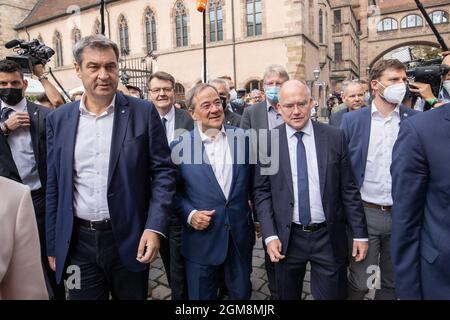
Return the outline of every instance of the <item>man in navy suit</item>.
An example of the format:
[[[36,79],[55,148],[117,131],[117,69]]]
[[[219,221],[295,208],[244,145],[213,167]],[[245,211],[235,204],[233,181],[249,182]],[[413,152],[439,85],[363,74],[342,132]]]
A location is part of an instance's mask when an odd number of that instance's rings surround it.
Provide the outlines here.
[[[400,61],[393,59],[379,61],[372,67],[370,78],[374,97],[372,105],[344,115],[341,127],[344,131],[348,145],[349,155],[356,180],[363,202],[369,233],[369,248],[367,257],[363,262],[351,261],[349,276],[349,299],[362,300],[370,288],[377,288],[375,299],[395,299],[394,282],[390,252],[391,242],[391,208],[393,201],[391,194],[391,178],[389,170],[391,163],[393,146],[398,134],[400,123],[403,119],[417,112],[401,104],[406,92],[406,68]],[[375,285],[374,280],[378,267],[381,275],[381,286]]]
[[[256,212],[260,221],[263,235],[271,261],[275,263],[276,285],[279,300],[296,300],[301,299],[304,278],[307,262],[311,262],[311,293],[315,299],[346,299],[347,247],[346,225],[349,224],[354,236],[353,241],[353,256],[358,260],[364,259],[367,249],[367,228],[359,192],[353,177],[343,134],[339,129],[310,120],[310,111],[314,104],[310,91],[306,84],[297,80],[291,80],[284,83],[280,91],[278,109],[285,123],[275,128],[279,133],[279,146],[271,144],[269,148],[272,157],[275,152],[279,153],[279,171],[269,176],[263,173],[264,166],[260,160],[256,169],[254,193]]]
[[[189,300],[217,300],[221,276],[223,272],[230,299],[249,299],[251,294],[250,272],[251,273],[252,250],[255,240],[254,228],[252,214],[248,203],[252,176],[249,161],[249,145],[246,140],[244,131],[230,126],[223,125],[224,113],[222,102],[216,89],[208,84],[197,84],[188,94],[188,106],[193,108],[197,126],[189,133],[184,134],[172,144],[172,155],[177,157],[174,161],[178,166],[177,209],[184,223],[182,238],[182,253],[185,258]]]
[[[329,119],[329,125],[339,128],[341,124],[343,116],[347,113],[353,111],[358,110],[364,106],[364,90],[363,86],[360,82],[354,81],[348,81],[343,84],[342,91],[342,97],[345,108],[336,112],[331,112]]]
[[[450,212],[449,208],[450,190],[449,170],[450,166],[450,103],[446,105],[413,117],[403,122],[393,152],[393,162],[391,167],[393,187],[392,192],[394,202],[393,206],[392,235],[392,258],[396,283],[396,292],[399,299],[450,299],[450,227]]]
[[[69,299],[108,299],[110,293],[114,299],[147,299],[149,264],[157,255],[161,236],[165,236],[172,200],[175,190],[175,168],[170,160],[170,151],[160,118],[153,104],[143,100],[125,96],[117,91],[119,70],[118,65],[119,52],[116,44],[100,34],[83,38],[74,47],[75,66],[78,77],[82,80],[85,92],[81,100],[61,107],[47,117],[47,152],[48,174],[46,208],[47,250],[50,263],[56,271],[58,283],[62,279],[66,266],[70,266],[67,271],[69,276],[75,276],[69,282]]]

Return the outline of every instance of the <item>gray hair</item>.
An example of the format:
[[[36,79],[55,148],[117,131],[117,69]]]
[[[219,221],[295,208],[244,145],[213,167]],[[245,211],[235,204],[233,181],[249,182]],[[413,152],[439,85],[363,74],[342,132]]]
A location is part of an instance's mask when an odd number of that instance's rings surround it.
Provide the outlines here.
[[[230,90],[230,89],[227,81],[221,78],[217,78],[215,79],[211,81],[210,80],[210,84],[216,84],[225,86],[225,87],[228,93]]]
[[[219,96],[219,94],[216,88],[210,84],[202,83],[198,83],[191,89],[187,92],[186,97],[186,103],[188,108],[194,110],[195,110],[195,106],[193,105],[193,101],[194,99],[199,93],[207,88],[212,88]]]
[[[359,86],[362,90],[363,88],[362,83],[358,80],[354,80],[352,81],[345,81],[342,83],[341,92],[345,95],[350,86]]]
[[[275,74],[279,76],[285,80],[283,81],[287,81],[289,80],[289,76],[285,68],[280,65],[278,65],[274,64],[267,67],[267,68],[265,71],[263,79],[264,79],[264,82],[268,76],[272,74]]]
[[[86,36],[81,39],[74,45],[73,50],[73,55],[75,60],[77,64],[82,65],[82,54],[85,48],[97,48],[104,49],[111,48],[113,49],[118,62],[119,58],[119,50],[117,44],[103,35],[97,34],[96,35]]]

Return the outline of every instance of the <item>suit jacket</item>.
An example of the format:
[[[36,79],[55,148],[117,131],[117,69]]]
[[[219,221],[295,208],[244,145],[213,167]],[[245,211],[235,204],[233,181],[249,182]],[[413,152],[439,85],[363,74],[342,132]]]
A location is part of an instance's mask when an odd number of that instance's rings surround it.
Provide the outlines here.
[[[121,259],[126,268],[132,271],[143,271],[147,266],[136,261],[137,250],[140,238],[144,229],[151,229],[165,234],[175,188],[175,168],[170,159],[170,151],[159,115],[152,103],[117,93],[116,95],[107,190],[107,198],[112,227]],[[60,282],[72,237],[73,223],[73,183],[74,149],[79,118],[79,100],[60,107],[48,116],[47,123],[48,167],[48,177],[46,209],[47,251],[49,256],[56,256],[57,278]]]
[[[398,138],[393,149],[393,160],[391,165],[393,206],[392,213],[392,259],[395,276],[397,296],[401,299],[450,299],[450,226],[450,182],[449,178],[450,158],[450,103],[408,119],[402,123]]]
[[[370,136],[371,124],[371,106],[347,113],[343,117],[341,125],[341,129],[343,129],[347,143],[348,143],[349,156],[351,161],[353,171],[359,189],[362,187],[364,180]],[[400,104],[399,112],[401,121],[402,121],[409,116],[416,114],[418,112]]]
[[[0,209],[0,300],[5,299],[48,299],[48,295],[45,283],[41,260],[38,230],[29,188],[21,184],[0,176],[0,192],[2,199]]]
[[[329,119],[329,125],[334,126],[332,127],[340,128],[343,116],[348,112],[348,108],[346,108],[330,114]]]
[[[267,107],[267,103],[265,100],[261,102],[251,106],[245,108],[242,117],[240,127],[244,129],[269,129],[268,116]]]
[[[249,162],[248,143],[245,139],[245,134],[243,130],[224,125],[228,137],[232,137],[235,142],[232,149],[233,164],[232,182],[228,198],[226,199],[210,164],[205,162],[202,158],[204,147],[197,129],[183,135],[171,145],[174,155],[179,155],[181,160],[191,153],[189,158],[178,165],[178,179],[176,209],[183,222],[182,247],[182,253],[185,258],[199,264],[206,265],[220,265],[225,261],[230,243],[230,233],[239,255],[243,260],[251,256],[255,240],[252,214],[248,202],[252,179],[252,171]],[[187,224],[188,215],[194,210],[216,210],[208,229],[200,231],[196,230]],[[199,154],[201,161],[193,162]],[[239,144],[244,141],[245,145]]]
[[[321,123],[312,121],[316,146],[320,187],[323,208],[334,256],[338,260],[343,261],[347,260],[347,250],[348,246],[346,230],[347,222],[350,226],[355,238],[368,238],[366,221],[359,191],[353,176],[348,155],[347,146],[342,131]],[[270,153],[279,152],[279,169],[277,173],[272,175],[261,175],[260,169],[264,166],[259,163],[255,171],[255,184],[254,189],[255,209],[261,224],[263,239],[276,234],[282,243],[282,254],[286,254],[289,244],[294,203],[294,193],[286,130],[286,123],[276,127],[279,131],[279,150],[275,150],[276,146],[270,146]]]
[[[192,118],[187,111],[181,109],[175,108],[175,124],[174,126],[175,130],[182,129],[189,131],[191,131],[194,127],[194,122]],[[175,135],[175,139],[176,138],[180,135],[178,134],[179,135]]]
[[[232,101],[229,104],[229,108],[233,109],[232,110],[232,112],[236,113],[238,115],[242,116],[244,110],[244,106],[238,104]]]
[[[37,168],[42,186],[45,190],[46,184],[47,169],[46,164],[46,116],[53,110],[27,101],[27,109],[30,119],[30,131],[34,155],[37,163]],[[7,142],[7,138],[0,132],[0,175],[19,182],[22,182],[17,168],[14,162],[11,151]]]
[[[225,115],[224,124],[231,126],[238,127],[240,127],[241,119],[242,117],[236,113],[235,113],[231,111],[227,108],[226,110],[225,108],[224,115]]]

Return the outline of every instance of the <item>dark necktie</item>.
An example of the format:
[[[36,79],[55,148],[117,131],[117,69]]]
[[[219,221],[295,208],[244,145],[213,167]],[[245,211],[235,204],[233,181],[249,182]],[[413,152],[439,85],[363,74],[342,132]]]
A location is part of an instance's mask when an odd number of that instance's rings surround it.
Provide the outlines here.
[[[9,117],[14,110],[13,109],[8,107],[5,107],[1,109],[0,116],[0,122],[5,122]]]
[[[167,138],[167,122],[168,120],[164,117],[161,119],[163,126],[166,136]]]
[[[305,147],[303,143],[302,138],[305,132],[296,132],[295,135],[298,139],[297,146],[297,178],[298,196],[298,200],[299,220],[302,225],[307,226],[309,225],[311,221],[310,202],[309,197],[308,174],[307,161]]]

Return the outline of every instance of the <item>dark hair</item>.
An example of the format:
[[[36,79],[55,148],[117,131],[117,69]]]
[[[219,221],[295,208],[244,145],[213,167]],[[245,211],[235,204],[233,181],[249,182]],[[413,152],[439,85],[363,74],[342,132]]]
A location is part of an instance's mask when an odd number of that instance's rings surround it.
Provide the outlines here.
[[[46,102],[51,103],[49,99],[45,93],[43,93],[36,97],[36,100],[41,103],[45,103]]]
[[[152,80],[152,79],[156,78],[160,80],[166,81],[170,81],[173,89],[175,86],[175,80],[173,76],[166,72],[162,71],[158,71],[158,72],[152,74],[149,79],[149,89],[150,87],[150,83]]]
[[[73,48],[73,55],[76,62],[81,66],[82,62],[82,54],[85,48],[89,48],[106,49],[110,48],[114,50],[117,62],[119,59],[119,50],[116,43],[115,43],[108,38],[100,34],[95,35],[87,36],[83,38],[76,43]]]
[[[396,59],[387,59],[385,60],[381,60],[376,63],[375,64],[372,68],[370,72],[370,81],[380,79],[380,78],[385,70],[390,69],[398,70],[402,70],[406,71],[406,67],[403,63]]]
[[[7,73],[11,73],[18,72],[20,75],[23,80],[23,72],[21,67],[20,66],[20,65],[13,61],[12,60],[4,59],[5,60],[0,60],[0,72]]]
[[[140,98],[143,99],[144,99],[144,97],[142,91],[139,87],[132,85],[128,84],[124,86],[128,89],[133,89],[138,91],[139,93]]]
[[[185,101],[181,100],[176,100],[174,104],[179,104],[181,108],[181,109],[186,110],[188,109],[186,104]]]

